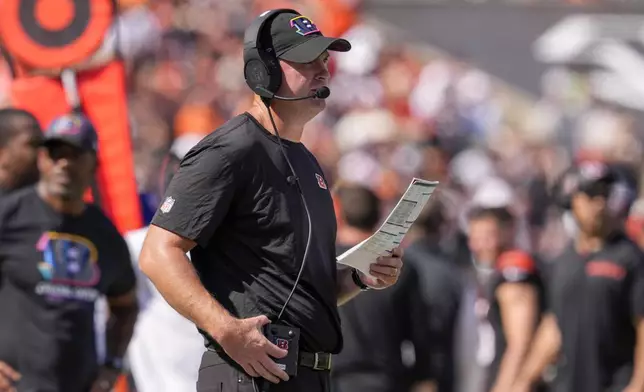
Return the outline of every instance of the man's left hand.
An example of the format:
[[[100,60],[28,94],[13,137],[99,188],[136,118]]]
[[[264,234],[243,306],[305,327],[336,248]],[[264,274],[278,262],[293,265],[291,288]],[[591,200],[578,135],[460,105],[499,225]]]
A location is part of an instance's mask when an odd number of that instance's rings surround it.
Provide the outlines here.
[[[394,248],[390,256],[383,256],[378,258],[375,263],[370,266],[370,274],[377,279],[374,279],[361,273],[359,274],[364,284],[374,289],[385,289],[395,284],[398,280],[403,264],[402,258],[403,256],[403,249],[398,247],[399,248]]]
[[[112,368],[105,367],[101,367],[97,378],[92,385],[91,392],[108,392],[112,391],[113,387],[121,373],[119,370]]]

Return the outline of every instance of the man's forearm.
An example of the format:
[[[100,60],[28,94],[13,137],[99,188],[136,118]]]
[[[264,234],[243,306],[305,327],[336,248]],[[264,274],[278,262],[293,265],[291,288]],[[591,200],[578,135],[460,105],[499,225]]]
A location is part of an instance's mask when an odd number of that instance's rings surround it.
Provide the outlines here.
[[[138,312],[138,307],[135,297],[132,304],[110,306],[110,316],[106,328],[106,342],[107,356],[110,358],[123,358],[125,355],[134,330]]]
[[[525,362],[519,375],[519,382],[532,384],[538,380],[547,366],[555,361],[560,349],[561,341],[560,333],[554,315],[551,314],[544,317],[538,329]]]
[[[341,269],[338,269],[337,276],[337,305],[340,306],[344,304],[349,301],[361,292],[360,288],[356,285],[352,278],[352,268],[345,268]]]
[[[220,303],[216,301],[204,287],[186,254],[179,249],[171,248],[166,250],[160,249],[151,251],[149,255],[142,255],[141,266],[144,272],[151,280],[160,293],[168,303],[172,307],[179,313],[194,323],[198,327],[209,334],[217,340],[221,328],[234,318]]]
[[[494,385],[498,390],[505,391],[511,390],[512,386],[519,377],[519,373],[521,370],[521,365],[525,359],[526,354],[525,350],[507,349],[502,358],[499,372]]]

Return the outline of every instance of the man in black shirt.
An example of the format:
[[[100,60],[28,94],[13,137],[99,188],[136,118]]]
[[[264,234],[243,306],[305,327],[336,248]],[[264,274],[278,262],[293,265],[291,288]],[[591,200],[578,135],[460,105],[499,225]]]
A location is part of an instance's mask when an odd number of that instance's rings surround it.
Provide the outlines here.
[[[126,243],[111,222],[98,208],[83,201],[83,196],[96,170],[96,134],[87,120],[77,115],[68,115],[55,120],[46,133],[44,144],[38,153],[39,181],[35,187],[28,187],[12,193],[0,200],[0,341],[0,391],[11,391],[13,386],[18,392],[108,392],[119,373],[120,362],[131,336],[136,315],[135,278]],[[99,368],[95,346],[94,303],[102,294],[108,297],[110,318],[106,331],[107,359],[103,367]]]
[[[21,109],[9,108],[0,109],[0,197],[15,190],[35,183],[38,178],[38,171],[36,163],[37,149],[42,140],[42,131],[38,120],[30,113]]]
[[[542,269],[530,254],[517,248],[514,243],[515,227],[513,214],[505,207],[475,207],[469,214],[468,237],[469,248],[471,252],[477,286],[477,297],[474,309],[468,310],[475,312],[478,321],[479,345],[477,352],[477,363],[484,371],[484,391],[499,392],[510,392],[519,375],[522,363],[528,351],[545,306],[545,292],[542,280]]]
[[[344,345],[341,353],[333,358],[334,366],[332,375],[335,392],[367,391],[378,392],[407,392],[413,384],[418,392],[434,391],[429,357],[433,349],[428,343],[430,339],[428,311],[420,287],[419,273],[413,264],[407,262],[396,286],[389,290],[367,292],[339,307]],[[336,206],[340,213],[337,240],[337,250],[339,255],[371,236],[380,220],[380,200],[374,192],[362,185],[345,183],[338,186],[335,191]],[[415,354],[415,364],[408,364],[403,355],[413,350]]]
[[[609,391],[632,392],[644,390],[644,254],[622,231],[623,217],[618,199],[622,196],[614,190],[617,178],[607,165],[597,162],[584,162],[568,171],[561,180],[561,187],[568,190],[562,204],[571,210],[578,227],[575,237],[564,253],[553,262],[551,274],[548,280],[548,305],[550,313],[544,318],[518,384],[513,390],[519,392],[527,390],[532,382],[538,378],[546,365],[558,358],[554,392],[570,391],[601,392]]]
[[[300,141],[304,125],[323,110],[328,92],[328,50],[347,51],[351,46],[346,40],[324,37],[311,20],[292,10],[280,10],[261,14],[246,32],[244,53],[246,81],[257,95],[253,107],[208,135],[185,156],[153,220],[140,256],[140,266],[171,306],[197,325],[205,338],[208,349],[203,358],[196,389],[205,391],[234,388],[240,391],[253,391],[258,376],[278,385],[269,386],[271,391],[322,391],[329,386],[330,356],[343,348],[337,305],[360,293],[360,287],[386,288],[396,282],[402,263],[400,249],[374,261],[369,277],[351,269],[337,272],[335,249],[336,223],[333,205],[324,174],[315,158]],[[268,321],[300,329],[297,376],[290,378],[271,357],[284,358],[288,351],[272,343],[260,331]],[[284,98],[299,98],[298,102],[283,102]]]

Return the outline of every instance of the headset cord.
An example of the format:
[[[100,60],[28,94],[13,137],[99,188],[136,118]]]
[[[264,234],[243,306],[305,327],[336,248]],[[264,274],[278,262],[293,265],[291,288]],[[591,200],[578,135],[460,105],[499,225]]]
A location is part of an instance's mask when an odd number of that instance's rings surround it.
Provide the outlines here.
[[[300,185],[299,179],[284,149],[279,132],[274,121],[271,110],[268,103],[266,101],[265,103],[267,107],[271,123],[277,137],[280,150],[286,161],[295,179],[296,184],[307,215],[308,229],[307,241],[301,266],[292,289],[286,301],[282,307],[276,321],[280,320],[298,284],[304,269],[305,263],[306,263],[312,235],[312,227],[310,214],[307,203]]]
[[[302,275],[307,258],[311,240],[312,232],[312,227],[310,213],[307,203],[300,185],[299,179],[285,151],[276,125],[268,101],[263,101],[266,105],[271,123],[277,138],[280,150],[286,161],[292,174],[293,174],[297,188],[304,206],[307,217],[308,229],[307,241],[301,266],[293,286],[275,321],[279,321],[292,297]],[[255,378],[252,378],[252,383],[254,392],[261,392],[268,391],[269,387],[264,379],[262,391],[259,390]]]

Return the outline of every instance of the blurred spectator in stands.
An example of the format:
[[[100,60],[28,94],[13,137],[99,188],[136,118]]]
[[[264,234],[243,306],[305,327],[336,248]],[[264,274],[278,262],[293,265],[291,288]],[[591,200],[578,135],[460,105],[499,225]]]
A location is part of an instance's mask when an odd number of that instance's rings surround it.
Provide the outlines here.
[[[38,179],[37,152],[43,138],[42,130],[38,121],[32,114],[21,109],[9,108],[0,109],[0,196],[15,190],[35,183]]]
[[[449,207],[444,201],[446,194],[437,189],[428,204],[417,219],[405,239],[410,244],[405,249],[405,263],[418,271],[420,284],[420,293],[429,311],[425,316],[426,332],[429,339],[429,347],[427,352],[415,352],[417,358],[429,357],[427,361],[416,361],[414,367],[417,379],[419,374],[429,371],[430,377],[436,392],[452,392],[457,390],[456,375],[457,366],[455,357],[457,324],[463,290],[461,269],[444,251],[442,244],[442,237],[449,234],[446,226],[450,218]],[[428,369],[422,368],[429,365]]]

